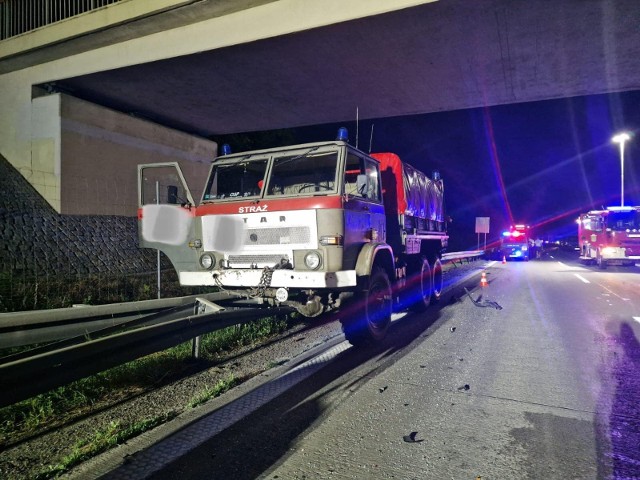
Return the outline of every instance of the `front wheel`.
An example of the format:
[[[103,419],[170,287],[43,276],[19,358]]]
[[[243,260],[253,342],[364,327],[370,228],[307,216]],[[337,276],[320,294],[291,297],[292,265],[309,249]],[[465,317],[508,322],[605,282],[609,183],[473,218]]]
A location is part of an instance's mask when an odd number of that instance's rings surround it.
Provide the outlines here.
[[[349,315],[350,318],[341,318],[342,327],[346,338],[352,345],[357,346],[379,342],[385,337],[391,321],[392,307],[392,296],[391,285],[387,274],[382,268],[376,267],[372,272],[366,289],[358,293],[354,299],[358,310]]]

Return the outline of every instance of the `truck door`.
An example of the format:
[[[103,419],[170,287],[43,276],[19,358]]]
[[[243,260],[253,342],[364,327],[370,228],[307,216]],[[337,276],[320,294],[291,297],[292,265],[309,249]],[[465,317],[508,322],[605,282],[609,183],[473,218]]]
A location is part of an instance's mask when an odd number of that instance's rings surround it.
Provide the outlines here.
[[[348,151],[345,166],[344,194],[345,198],[344,206],[345,216],[344,259],[345,268],[354,268],[359,253],[364,243],[379,241],[385,241],[386,234],[384,210],[382,203],[379,168],[379,163],[353,151]]]
[[[176,162],[138,165],[138,221],[139,243],[140,247],[159,249],[173,259],[178,252],[190,251],[187,244],[190,239],[195,238],[195,229],[194,222],[195,204],[180,168]]]

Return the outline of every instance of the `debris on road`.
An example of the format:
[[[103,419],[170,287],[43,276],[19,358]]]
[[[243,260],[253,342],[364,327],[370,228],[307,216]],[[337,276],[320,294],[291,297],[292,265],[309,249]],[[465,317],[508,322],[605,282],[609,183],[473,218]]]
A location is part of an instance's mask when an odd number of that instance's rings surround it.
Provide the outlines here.
[[[502,310],[503,307],[498,304],[497,302],[489,300],[483,300],[482,297],[482,293],[475,301],[466,287],[464,289],[466,293],[475,305],[479,307],[490,307],[495,308],[498,310]]]
[[[463,385],[465,386],[458,387],[458,390],[463,390],[468,391],[470,389],[470,385],[468,384]]]
[[[416,431],[412,432],[408,435],[403,436],[403,440],[408,443],[419,443],[423,441],[425,439],[416,439],[417,433],[419,432]]]

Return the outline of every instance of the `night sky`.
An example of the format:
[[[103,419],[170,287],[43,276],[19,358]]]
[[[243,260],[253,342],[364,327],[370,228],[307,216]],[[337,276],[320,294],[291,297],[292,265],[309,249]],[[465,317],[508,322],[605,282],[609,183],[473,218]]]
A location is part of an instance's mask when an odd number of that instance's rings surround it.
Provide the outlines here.
[[[359,121],[358,145],[361,150],[368,151],[371,128],[373,124],[373,152],[389,151],[426,173],[439,169],[445,182],[445,201],[447,213],[454,219],[449,227],[451,251],[476,248],[475,217],[490,217],[489,241],[498,239],[501,232],[513,223],[528,223],[537,235],[554,240],[577,235],[575,220],[580,212],[609,205],[620,205],[620,148],[610,140],[619,131],[628,131],[633,137],[625,146],[625,205],[640,205],[640,136],[635,136],[640,130],[640,91],[623,93],[571,98],[429,114]],[[347,126],[351,143],[355,145],[356,137],[355,121],[300,128],[287,131],[294,143],[334,139],[338,126]],[[366,117],[366,108],[359,107],[360,118]]]
[[[391,151],[426,173],[439,169],[445,184],[446,213],[454,219],[449,228],[451,250],[476,249],[475,217],[490,217],[491,232],[487,238],[495,240],[511,223],[528,223],[538,235],[554,239],[577,235],[576,219],[581,212],[610,205],[620,205],[620,148],[610,140],[619,131],[628,131],[634,137],[625,144],[625,205],[640,205],[640,135],[640,91],[624,93],[571,98],[457,111],[360,121],[358,143],[360,149],[368,151],[372,123],[373,127],[373,152]],[[297,141],[313,141],[333,138],[338,125],[345,125],[349,130],[350,143],[355,144],[355,121],[340,124],[316,126],[294,130]],[[358,111],[362,117],[365,109]]]

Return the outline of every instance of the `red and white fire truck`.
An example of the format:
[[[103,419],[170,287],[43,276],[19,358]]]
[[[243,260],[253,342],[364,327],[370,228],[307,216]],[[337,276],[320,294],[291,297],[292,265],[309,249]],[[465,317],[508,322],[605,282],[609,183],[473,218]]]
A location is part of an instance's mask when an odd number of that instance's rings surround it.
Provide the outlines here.
[[[199,204],[195,205],[177,162],[139,166],[139,206],[140,246],[161,249],[168,256],[178,273],[181,285],[212,286],[267,305],[287,305],[309,318],[337,308],[347,299],[352,306],[341,318],[346,338],[355,344],[379,340],[385,335],[393,309],[408,307],[423,309],[440,296],[443,286],[441,256],[448,242],[443,204],[444,187],[438,171],[431,178],[402,161],[393,153],[367,154],[349,145],[342,128],[338,140],[222,155],[214,160]]]
[[[608,207],[602,210],[593,210],[578,216],[578,235],[580,254],[580,260],[584,263],[596,263],[600,269],[604,269],[609,265],[621,265],[632,266],[640,260],[640,206],[622,206],[618,207]]]

